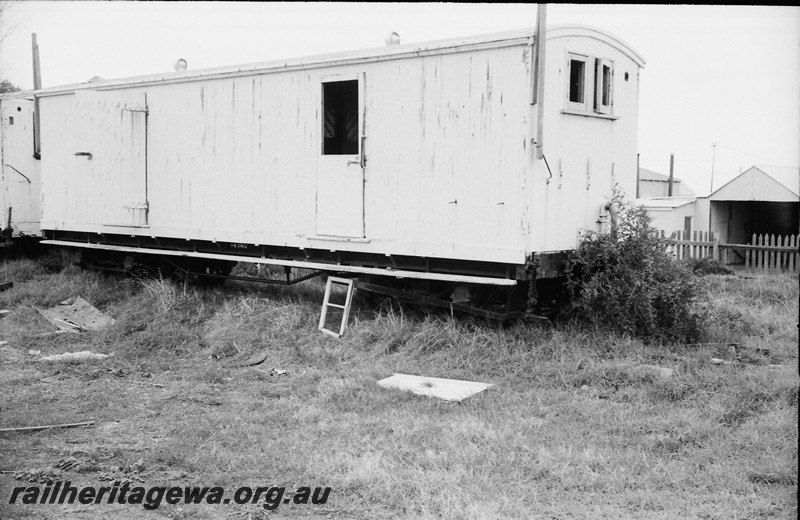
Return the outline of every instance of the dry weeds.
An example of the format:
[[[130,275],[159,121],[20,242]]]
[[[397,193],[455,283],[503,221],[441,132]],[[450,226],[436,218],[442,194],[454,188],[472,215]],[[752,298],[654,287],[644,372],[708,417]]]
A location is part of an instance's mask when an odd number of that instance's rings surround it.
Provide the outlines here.
[[[96,427],[3,435],[0,451],[0,517],[7,518],[453,518],[703,518],[795,518],[797,513],[797,342],[798,286],[796,277],[704,277],[710,322],[705,345],[657,347],[564,324],[548,328],[519,324],[503,329],[473,319],[415,313],[385,306],[376,313],[360,301],[346,336],[338,341],[316,331],[322,295],[321,280],[286,289],[231,283],[215,290],[179,285],[167,280],[133,281],[67,269],[52,272],[23,260],[6,263],[15,288],[0,294],[0,307],[13,311],[0,321],[0,364],[0,428],[96,420]],[[11,488],[48,478],[98,486],[115,479],[154,484],[242,487],[246,485],[331,486],[331,499],[322,506],[283,506],[271,513],[258,506],[164,506],[153,512],[130,506],[8,506]],[[118,321],[102,332],[44,336],[33,307],[50,305],[78,293]],[[489,382],[496,386],[457,405],[382,388],[375,381],[397,372]],[[115,354],[107,360],[80,364],[47,364],[28,350],[49,354],[81,350]],[[643,363],[675,368],[678,376],[663,380],[636,368]],[[795,480],[767,479],[757,475],[790,475]],[[263,353],[260,365],[240,366]],[[723,357],[729,364],[711,364],[711,357]]]

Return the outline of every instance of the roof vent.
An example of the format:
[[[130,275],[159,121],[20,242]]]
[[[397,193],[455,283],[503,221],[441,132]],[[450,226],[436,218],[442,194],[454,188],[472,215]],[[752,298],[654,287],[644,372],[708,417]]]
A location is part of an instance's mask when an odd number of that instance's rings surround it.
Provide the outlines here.
[[[173,66],[175,71],[177,72],[181,72],[186,70],[188,66],[188,62],[184,59],[183,58],[179,58],[179,59],[175,61]]]
[[[391,32],[386,36],[385,40],[385,44],[388,46],[399,45],[400,43],[400,37],[398,33],[396,32]]]

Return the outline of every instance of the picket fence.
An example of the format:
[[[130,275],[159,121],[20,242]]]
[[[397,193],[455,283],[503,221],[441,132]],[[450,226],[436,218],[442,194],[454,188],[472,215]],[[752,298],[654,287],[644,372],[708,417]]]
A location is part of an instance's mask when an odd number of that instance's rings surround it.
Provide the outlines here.
[[[677,231],[667,238],[663,230],[659,235],[668,242],[668,251],[679,259],[695,259],[710,258],[718,261],[726,265],[740,265],[747,269],[772,272],[779,271],[798,272],[800,268],[800,235],[777,236],[773,235],[760,235],[752,234],[751,244],[720,244],[718,238],[714,236],[713,232],[693,232]]]

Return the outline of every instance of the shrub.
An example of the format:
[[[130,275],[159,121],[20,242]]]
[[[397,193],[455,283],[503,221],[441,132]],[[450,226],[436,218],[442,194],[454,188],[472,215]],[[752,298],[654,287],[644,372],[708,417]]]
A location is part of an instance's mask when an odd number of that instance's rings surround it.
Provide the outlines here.
[[[617,332],[652,342],[692,342],[699,338],[702,319],[695,309],[698,288],[690,270],[666,252],[666,242],[656,234],[644,209],[624,200],[620,191],[616,190],[611,202],[612,214],[611,230],[601,232],[584,232],[579,247],[571,255],[567,268],[567,286],[572,297],[569,314],[577,319],[602,328],[609,328]]]

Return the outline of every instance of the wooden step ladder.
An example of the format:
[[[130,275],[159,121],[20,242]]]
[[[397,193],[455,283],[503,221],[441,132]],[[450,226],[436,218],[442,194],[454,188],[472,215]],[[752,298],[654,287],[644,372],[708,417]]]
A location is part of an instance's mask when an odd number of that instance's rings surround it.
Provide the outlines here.
[[[329,276],[327,280],[325,292],[319,324],[319,330],[325,333],[338,338],[343,335],[347,326],[350,309],[355,289],[355,280],[352,279]],[[338,333],[337,331],[326,328],[326,320],[329,308],[339,309],[342,313],[341,322],[338,327]],[[334,284],[346,287],[346,296],[344,304],[331,303],[330,300],[332,289]]]

